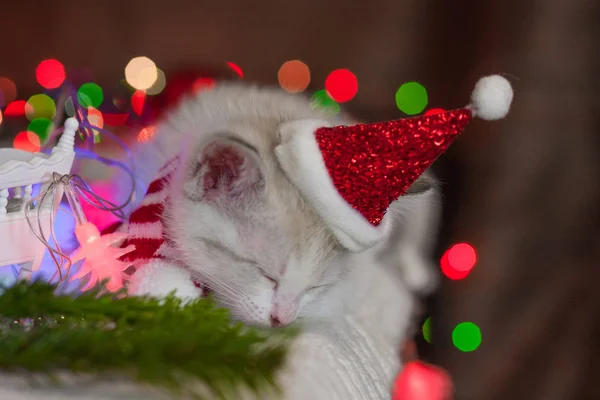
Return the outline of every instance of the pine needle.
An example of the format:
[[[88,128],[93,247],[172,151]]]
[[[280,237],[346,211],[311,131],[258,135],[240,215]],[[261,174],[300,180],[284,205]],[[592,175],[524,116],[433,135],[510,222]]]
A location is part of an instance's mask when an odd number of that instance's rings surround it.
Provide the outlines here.
[[[79,296],[55,295],[56,286],[41,282],[18,282],[0,294],[0,370],[42,373],[53,379],[57,379],[57,373],[63,371],[86,374],[108,375],[121,374],[141,383],[149,384],[169,391],[175,395],[190,395],[201,398],[199,382],[222,399],[237,399],[241,390],[249,390],[256,394],[263,390],[276,389],[275,375],[284,362],[289,340],[295,336],[295,330],[261,330],[232,323],[228,310],[217,307],[213,300],[205,298],[183,303],[172,295],[163,300],[140,297],[121,297],[103,293],[98,289],[84,293]]]

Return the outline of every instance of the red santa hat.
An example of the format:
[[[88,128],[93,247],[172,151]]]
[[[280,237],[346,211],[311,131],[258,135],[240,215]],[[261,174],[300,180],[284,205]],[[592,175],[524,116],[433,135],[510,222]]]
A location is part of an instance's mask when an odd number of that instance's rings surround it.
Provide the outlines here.
[[[494,75],[480,79],[471,95],[471,104],[466,107],[433,115],[402,119],[388,122],[347,126],[328,126],[327,122],[316,120],[301,120],[283,124],[279,131],[281,143],[275,150],[279,162],[287,176],[334,233],[342,245],[353,251],[361,251],[377,243],[385,233],[388,222],[384,217],[391,203],[404,194],[409,188],[449,146],[475,116],[485,120],[499,120],[508,113],[513,96],[512,86],[504,77]]]

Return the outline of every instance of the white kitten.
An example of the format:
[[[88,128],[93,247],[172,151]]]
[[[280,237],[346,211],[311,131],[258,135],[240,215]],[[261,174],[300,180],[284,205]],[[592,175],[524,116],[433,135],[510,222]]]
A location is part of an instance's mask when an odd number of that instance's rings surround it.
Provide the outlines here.
[[[316,214],[305,202],[278,165],[273,150],[278,144],[277,128],[283,122],[318,117],[337,125],[354,123],[348,117],[331,115],[312,107],[307,98],[274,89],[235,84],[221,84],[212,90],[184,100],[159,128],[154,143],[139,152],[138,168],[147,171],[146,182],[172,155],[179,154],[182,161],[175,177],[170,183],[170,195],[165,214],[165,233],[177,247],[180,261],[186,266],[191,276],[207,285],[222,304],[230,309],[235,318],[249,324],[264,326],[284,326],[300,318],[339,316],[353,306],[353,295],[357,284],[354,272],[358,268],[372,268],[371,264],[384,264],[400,272],[409,288],[420,291],[429,290],[435,283],[434,274],[427,261],[433,224],[437,218],[434,191],[429,178],[419,180],[411,192],[393,204],[388,214],[393,219],[391,235],[374,248],[358,254],[343,249]],[[196,294],[187,274],[176,266],[160,263],[140,269],[131,279],[130,292],[163,295],[176,288],[181,296]]]

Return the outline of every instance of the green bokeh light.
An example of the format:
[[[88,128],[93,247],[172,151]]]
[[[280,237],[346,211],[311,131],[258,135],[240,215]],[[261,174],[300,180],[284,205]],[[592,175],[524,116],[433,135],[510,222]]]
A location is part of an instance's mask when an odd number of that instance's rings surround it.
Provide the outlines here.
[[[54,100],[48,96],[44,94],[38,94],[31,96],[27,102],[26,113],[27,118],[31,121],[37,118],[42,118],[53,119],[56,114],[56,106]]]
[[[409,82],[402,85],[397,91],[395,97],[397,107],[406,114],[411,115],[415,115],[421,113],[426,107],[428,103],[428,97],[426,89],[420,84],[416,82]]]
[[[422,327],[422,331],[424,339],[429,343],[431,343],[431,317],[428,317],[425,321]]]
[[[36,118],[31,121],[28,126],[27,130],[33,132],[40,138],[40,143],[44,143],[48,140],[50,133],[52,129],[52,121],[46,118]]]
[[[82,107],[91,107],[98,108],[102,103],[104,98],[102,89],[97,84],[93,83],[84,83],[79,89],[77,93],[78,101]]]
[[[478,326],[471,322],[462,322],[455,327],[452,333],[452,340],[454,345],[460,350],[464,352],[468,352],[476,350],[480,345],[482,341],[482,337],[481,332]]]
[[[314,108],[320,108],[332,114],[336,114],[340,112],[340,107],[338,103],[330,97],[326,90],[319,90],[313,94],[311,99],[311,103]]]

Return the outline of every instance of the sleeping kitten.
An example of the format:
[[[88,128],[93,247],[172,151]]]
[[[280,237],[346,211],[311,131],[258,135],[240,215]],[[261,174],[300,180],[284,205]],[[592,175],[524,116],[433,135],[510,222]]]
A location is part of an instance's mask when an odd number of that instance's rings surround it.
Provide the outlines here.
[[[405,284],[415,291],[428,291],[436,282],[426,257],[436,217],[436,196],[431,177],[425,176],[416,182],[408,193],[392,205],[386,217],[392,219],[392,229],[388,237],[371,249],[357,254],[343,249],[314,211],[308,206],[280,168],[273,151],[278,144],[277,128],[283,122],[316,117],[333,125],[353,124],[346,115],[333,116],[322,110],[313,108],[307,98],[274,89],[235,84],[220,84],[214,89],[186,99],[159,127],[154,142],[140,149],[136,162],[138,170],[145,170],[146,185],[163,164],[177,154],[181,161],[169,185],[164,216],[164,232],[177,250],[174,262],[160,260],[141,267],[130,279],[130,293],[162,296],[175,289],[181,297],[199,295],[199,290],[192,284],[192,278],[206,285],[223,305],[230,309],[234,318],[248,324],[275,327],[288,325],[298,319],[338,316],[353,307],[353,295],[359,283],[354,271],[378,263],[400,272]]]

